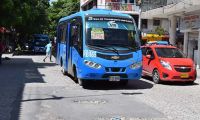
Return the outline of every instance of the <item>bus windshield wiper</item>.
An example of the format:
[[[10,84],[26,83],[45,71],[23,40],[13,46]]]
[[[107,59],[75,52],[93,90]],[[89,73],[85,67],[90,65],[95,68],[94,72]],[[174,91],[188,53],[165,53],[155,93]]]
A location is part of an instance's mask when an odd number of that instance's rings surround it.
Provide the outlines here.
[[[117,46],[120,47],[129,48],[127,49],[135,51],[140,48],[136,47],[138,46],[131,47],[126,44],[112,44]]]
[[[115,52],[118,56],[119,54],[118,50],[113,47],[109,45],[104,45],[96,44],[92,45],[88,44],[89,46],[102,49],[105,49]],[[113,49],[108,48],[106,47],[111,47]]]

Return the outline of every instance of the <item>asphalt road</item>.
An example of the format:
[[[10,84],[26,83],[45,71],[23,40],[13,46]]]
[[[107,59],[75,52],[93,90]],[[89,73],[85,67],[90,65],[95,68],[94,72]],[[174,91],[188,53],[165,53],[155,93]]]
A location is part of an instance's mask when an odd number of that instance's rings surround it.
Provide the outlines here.
[[[199,95],[200,88],[200,72],[194,85],[189,85],[178,83],[167,83],[156,85],[152,83],[150,78],[143,78],[138,81],[132,81],[125,87],[120,86],[116,83],[98,82],[94,82],[90,83],[88,88],[84,89],[77,84],[67,76],[62,75],[60,67],[54,63],[48,61],[44,63],[41,59],[45,56],[15,56],[5,55],[11,59],[9,60],[4,60],[3,63],[0,67],[0,120],[155,120],[200,120],[200,93]]]

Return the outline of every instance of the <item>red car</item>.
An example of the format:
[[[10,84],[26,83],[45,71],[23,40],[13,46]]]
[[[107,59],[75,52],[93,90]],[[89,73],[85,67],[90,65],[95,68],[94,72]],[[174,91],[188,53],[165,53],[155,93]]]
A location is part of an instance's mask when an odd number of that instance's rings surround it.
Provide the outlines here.
[[[192,59],[186,57],[179,49],[174,46],[166,44],[148,44],[144,46],[142,46],[143,61],[143,65],[142,76],[152,76],[153,80],[153,82],[158,83],[159,83],[162,81],[180,81],[187,82],[191,84],[193,84],[196,79],[196,68],[195,64]]]

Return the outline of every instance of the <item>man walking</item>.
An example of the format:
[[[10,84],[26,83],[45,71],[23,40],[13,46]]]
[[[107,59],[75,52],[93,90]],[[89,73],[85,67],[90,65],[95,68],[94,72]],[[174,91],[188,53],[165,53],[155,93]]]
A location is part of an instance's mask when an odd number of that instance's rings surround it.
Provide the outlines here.
[[[51,54],[52,48],[52,42],[51,41],[45,46],[46,50],[46,55],[44,59],[43,58],[44,63],[47,57],[51,58],[50,59],[50,62],[52,62],[51,59],[52,52]]]

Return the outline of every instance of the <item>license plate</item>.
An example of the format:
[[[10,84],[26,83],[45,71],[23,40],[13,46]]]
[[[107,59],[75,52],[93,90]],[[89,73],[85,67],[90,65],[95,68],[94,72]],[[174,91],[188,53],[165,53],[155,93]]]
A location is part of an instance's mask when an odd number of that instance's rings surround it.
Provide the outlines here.
[[[189,78],[189,75],[186,73],[181,73],[180,77],[183,78]]]
[[[110,76],[109,79],[109,81],[120,81],[120,76]]]

